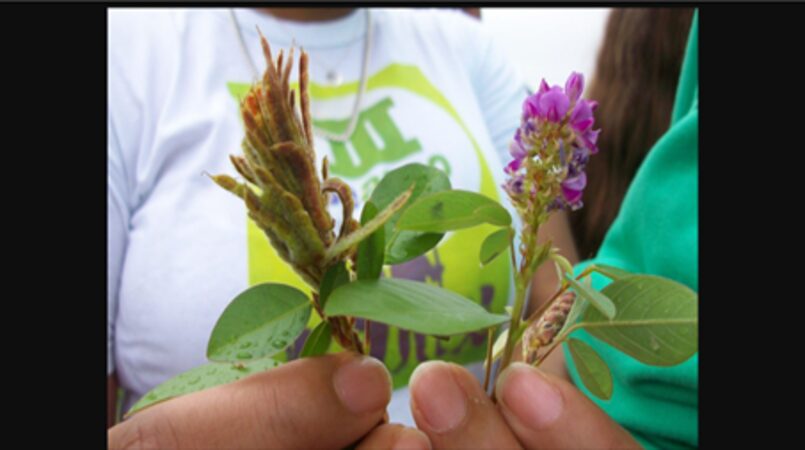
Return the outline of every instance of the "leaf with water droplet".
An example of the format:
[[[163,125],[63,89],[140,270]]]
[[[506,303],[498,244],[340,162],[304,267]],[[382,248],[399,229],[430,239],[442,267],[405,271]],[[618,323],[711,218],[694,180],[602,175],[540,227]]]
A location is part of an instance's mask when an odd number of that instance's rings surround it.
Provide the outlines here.
[[[239,294],[227,307],[217,322],[210,337],[207,349],[207,358],[213,361],[230,362],[252,358],[260,358],[274,355],[285,348],[276,345],[277,342],[290,342],[304,330],[311,313],[311,306],[308,297],[298,289],[282,284],[267,283],[254,286]],[[277,339],[284,333],[288,335],[283,339]],[[249,347],[249,351],[244,353],[241,349]]]
[[[632,275],[613,282],[601,291],[617,306],[616,316],[611,319],[606,318],[595,308],[588,308],[577,327],[582,327],[595,337],[646,364],[660,366],[670,366],[682,363],[695,354],[698,349],[698,295],[688,287],[669,279],[651,275]]]
[[[271,369],[277,366],[281,363],[267,358],[241,363],[241,370],[228,363],[211,363],[192,369],[166,381],[149,392],[133,405],[131,409],[126,413],[125,418],[145,408],[166,400],[219,385],[229,383],[245,376]]]
[[[650,346],[652,350],[656,351],[660,350],[661,347],[655,336],[651,336],[650,342]]]

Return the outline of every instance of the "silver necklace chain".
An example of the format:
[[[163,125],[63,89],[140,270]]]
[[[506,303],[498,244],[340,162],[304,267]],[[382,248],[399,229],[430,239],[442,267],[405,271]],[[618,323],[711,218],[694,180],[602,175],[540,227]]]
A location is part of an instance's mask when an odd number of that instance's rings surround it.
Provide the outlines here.
[[[343,77],[338,69],[345,59],[347,55],[351,53],[352,45],[347,45],[346,51],[345,51],[335,60],[339,62],[334,66],[328,62],[325,66],[323,59],[319,56],[308,59],[312,64],[317,66],[325,72],[325,77],[330,86],[336,87],[341,85],[343,82]],[[282,30],[284,34],[291,37],[291,47],[295,46],[295,35],[292,33],[282,25],[281,21],[277,20],[276,23],[277,27]]]
[[[372,28],[371,15],[369,9],[366,9],[366,33],[359,84],[359,88],[348,125],[344,133],[336,134],[318,128],[314,126],[313,129],[314,133],[324,138],[329,140],[343,143],[348,141],[355,130],[363,98],[365,93],[368,80],[368,68],[372,37]],[[251,57],[241,31],[240,25],[234,10],[230,8],[229,11],[241,49],[252,70],[255,82],[260,79],[259,72],[254,62]]]

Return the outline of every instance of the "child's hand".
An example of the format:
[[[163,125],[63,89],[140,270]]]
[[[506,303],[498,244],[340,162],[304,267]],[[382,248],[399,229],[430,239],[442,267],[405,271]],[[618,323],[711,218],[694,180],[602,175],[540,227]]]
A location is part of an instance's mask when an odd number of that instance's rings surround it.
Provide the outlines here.
[[[519,363],[513,364],[500,375],[497,388],[498,404],[493,404],[472,374],[462,367],[442,362],[428,362],[419,366],[412,376],[410,382],[412,411],[418,427],[428,435],[435,448],[591,448],[641,448],[632,436],[571,384],[554,376],[545,374],[535,368]]]
[[[173,399],[146,409],[108,431],[108,448],[115,448],[343,448],[361,439],[381,422],[391,395],[391,379],[385,367],[377,360],[348,353],[297,360],[268,371],[231,383]],[[378,435],[370,438],[378,442],[391,443],[404,435],[427,442],[418,431],[385,425],[377,429]]]

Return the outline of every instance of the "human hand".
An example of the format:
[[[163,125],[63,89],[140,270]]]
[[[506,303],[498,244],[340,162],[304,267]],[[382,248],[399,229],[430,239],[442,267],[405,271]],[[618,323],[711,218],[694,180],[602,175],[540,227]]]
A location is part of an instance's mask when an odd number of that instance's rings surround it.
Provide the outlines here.
[[[474,376],[462,367],[442,362],[426,362],[417,368],[410,380],[411,406],[417,426],[429,436],[434,448],[542,448],[605,449],[642,448],[632,436],[575,387],[566,381],[522,363],[514,363],[501,373],[497,385],[497,406],[491,401]]]
[[[375,428],[381,421],[391,395],[390,375],[378,360],[349,353],[297,360],[235,382],[180,397],[154,405],[108,430],[108,445],[109,449],[162,448],[343,448],[366,436],[360,447],[392,447],[403,443],[408,448],[429,448],[426,437],[417,430],[388,424]]]

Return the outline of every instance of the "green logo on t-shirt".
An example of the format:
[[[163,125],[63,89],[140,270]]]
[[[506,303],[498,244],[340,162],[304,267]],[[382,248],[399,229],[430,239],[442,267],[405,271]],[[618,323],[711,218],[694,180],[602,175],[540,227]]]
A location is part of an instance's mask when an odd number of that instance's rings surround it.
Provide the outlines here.
[[[329,170],[334,174],[349,179],[353,179],[364,175],[373,167],[382,162],[397,162],[416,152],[421,151],[422,147],[417,139],[405,139],[389,114],[389,109],[394,105],[391,98],[387,97],[360,112],[355,130],[349,141],[356,155],[351,155],[347,143],[330,141],[332,159],[329,162]],[[349,119],[339,120],[313,120],[316,127],[332,132],[337,133],[345,129],[348,125]]]

